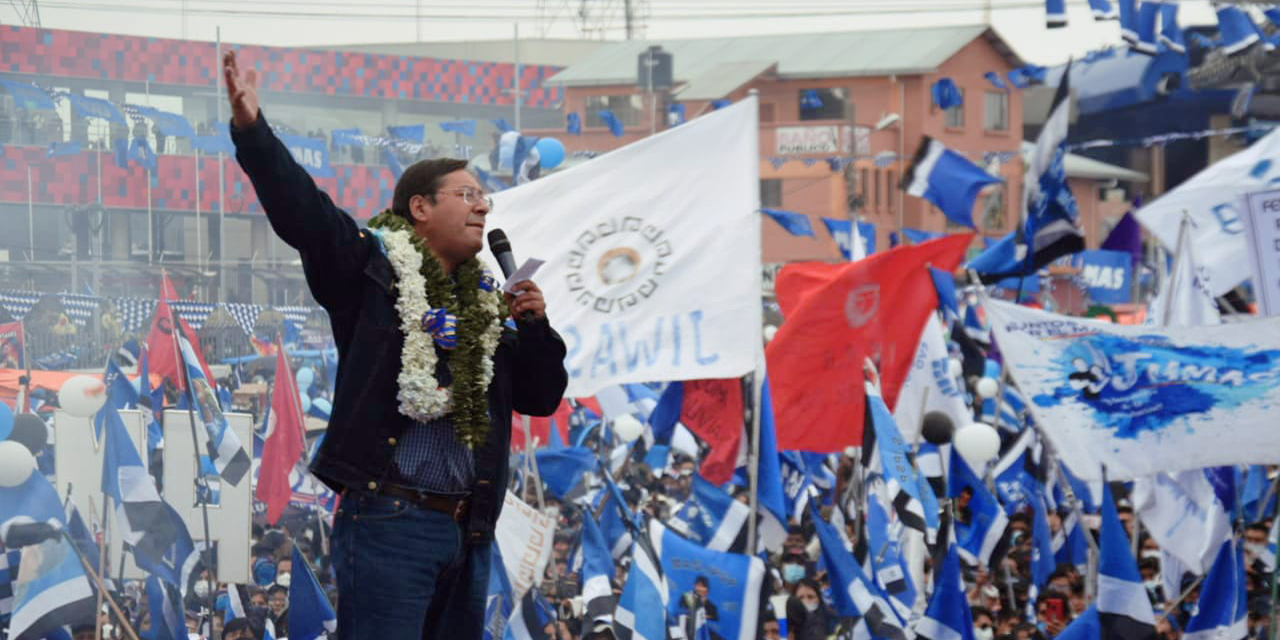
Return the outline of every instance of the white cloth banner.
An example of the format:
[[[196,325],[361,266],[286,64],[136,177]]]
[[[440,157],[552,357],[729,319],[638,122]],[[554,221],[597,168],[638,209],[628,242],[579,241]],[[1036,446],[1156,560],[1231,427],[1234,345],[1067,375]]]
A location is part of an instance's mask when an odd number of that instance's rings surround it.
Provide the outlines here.
[[[941,324],[935,313],[926,324],[922,332],[915,359],[901,388],[893,416],[904,439],[907,443],[915,443],[920,433],[921,421],[924,414],[931,411],[939,411],[949,416],[957,430],[972,422],[972,413],[965,404],[961,384],[948,371],[949,356]]]
[[[1270,463],[1280,449],[1280,431],[1274,427],[1280,400],[1280,318],[1196,328],[1159,328],[1117,325],[1054,314],[988,299],[983,304],[1005,360],[1034,417],[1070,469],[1084,480],[1100,479],[1103,464],[1109,480],[1126,480],[1155,474],[1231,464]]]
[[[1175,250],[1183,213],[1190,215],[1193,224],[1189,233],[1214,295],[1223,295],[1251,275],[1242,217],[1245,193],[1268,190],[1280,177],[1280,134],[1280,130],[1274,130],[1248,148],[1215,163],[1172,190],[1139,209],[1136,216],[1140,223],[1171,251]]]
[[[754,369],[761,339],[761,236],[759,206],[757,99],[750,98],[571,168],[496,194],[488,225],[506,230],[518,257],[532,256],[547,260],[537,281],[546,296],[548,316],[567,344],[568,397],[590,396],[607,385],[632,382],[738,377]]]
[[[1176,557],[1181,564],[1198,575],[1204,575],[1211,566],[1222,544],[1231,533],[1231,523],[1202,469],[1173,474],[1163,473],[1134,481],[1133,507],[1148,531],[1164,551]]]
[[[520,599],[528,589],[539,584],[552,553],[556,520],[519,499],[513,492],[507,491],[504,504],[495,532],[495,538],[502,556],[515,599]]]
[[[1162,284],[1161,290],[1149,305],[1147,323],[1156,326],[1176,326],[1181,327],[1215,325],[1220,324],[1221,320],[1206,270],[1196,258],[1191,229],[1183,233],[1175,254],[1172,271]],[[1216,547],[1212,553],[1217,553]]]

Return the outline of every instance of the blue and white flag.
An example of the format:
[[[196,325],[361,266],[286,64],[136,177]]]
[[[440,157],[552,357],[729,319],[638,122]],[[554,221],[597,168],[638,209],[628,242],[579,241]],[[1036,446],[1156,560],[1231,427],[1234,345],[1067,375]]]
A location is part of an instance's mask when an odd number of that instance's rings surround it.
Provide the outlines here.
[[[421,144],[425,136],[425,124],[417,124],[415,125],[387,126],[386,129],[390,137],[396,140],[417,144]]]
[[[312,176],[318,178],[329,178],[335,175],[333,168],[330,164],[329,151],[327,140],[279,132],[277,136],[290,152],[296,162],[300,165]]]
[[[1186,54],[1186,40],[1178,22],[1178,3],[1170,1],[1159,2],[1161,29],[1157,40],[1175,53]]]
[[[611,583],[615,575],[612,556],[603,535],[594,518],[588,513],[583,516],[581,541],[582,569],[582,598],[585,611],[583,618],[590,624],[602,622],[612,624],[616,600],[612,592]]]
[[[908,194],[925,199],[937,206],[949,220],[958,225],[973,228],[972,212],[975,198],[986,185],[1001,183],[1001,178],[990,174],[980,167],[932,138],[925,135],[904,177],[903,185]]]
[[[596,468],[597,458],[594,452],[585,447],[576,446],[556,449],[544,448],[534,452],[539,474],[549,491],[559,499],[563,500],[582,480],[583,474]]]
[[[1061,256],[1084,250],[1084,237],[1077,223],[1077,205],[1066,178],[1064,160],[1066,155],[1065,144],[1069,128],[1070,96],[1070,63],[1068,63],[1056,92],[1044,125],[1033,148],[1025,177],[1022,207],[1023,216],[1017,231],[1017,241],[1021,265],[1010,275],[1024,276],[1034,272]]]
[[[984,78],[986,78],[992,86],[994,88],[1002,90],[1007,90],[1008,86],[1002,76],[998,72],[991,71],[984,73]]]
[[[757,557],[721,552],[703,548],[693,542],[686,540],[656,521],[649,521],[648,531],[661,565],[668,591],[664,600],[667,613],[673,617],[680,614],[682,595],[694,590],[695,583],[700,577],[706,580],[709,591],[706,599],[713,604],[718,613],[717,619],[708,619],[706,625],[711,632],[727,640],[753,640],[756,636],[760,592],[765,571],[764,562]],[[658,618],[657,609],[647,609],[636,613]],[[622,600],[626,601],[625,589]],[[633,562],[632,574],[636,566]]]
[[[974,627],[969,605],[966,596],[957,549],[951,545],[944,559],[940,571],[936,574],[934,590],[923,616],[915,622],[913,628],[918,638],[929,640],[974,640]]]
[[[106,405],[118,410],[136,408],[139,396],[138,390],[133,387],[126,376],[115,363],[114,359],[108,361],[103,377],[107,398]],[[100,441],[102,437],[103,424],[106,419],[106,412],[100,411],[93,416],[95,435]]]
[[[1096,604],[1102,630],[1101,638],[1121,640],[1136,640],[1152,637],[1154,633],[1154,616],[1150,601],[1130,548],[1130,544],[1123,525],[1119,520],[1109,486],[1104,485],[1100,542],[1100,552],[1097,599]]]
[[[624,557],[633,545],[632,529],[634,518],[616,486],[606,473],[604,477],[607,490],[599,493],[599,499],[607,501],[599,516],[601,532],[604,536],[612,557],[616,560]]]
[[[21,549],[7,550],[0,544],[0,618],[5,618],[11,614],[13,605],[13,581],[17,577],[21,555]]]
[[[505,640],[555,640],[544,631],[546,626],[557,618],[554,610],[537,589],[529,589],[515,605],[507,624],[504,636]]]
[[[1206,270],[1202,269],[1192,237],[1192,232],[1190,228],[1180,235],[1171,271],[1161,284],[1161,289],[1149,304],[1147,319],[1148,324],[1164,327],[1191,327],[1221,324],[1221,317]]]
[[[793,236],[804,236],[815,237],[811,221],[807,214],[762,207],[761,212],[773,220],[786,231]]]
[[[1280,319],[1274,318],[1212,327],[1162,328],[1117,325],[1054,314],[988,299],[984,304],[1009,371],[1056,451],[1077,476],[1085,480],[1100,479],[1102,464],[1113,479],[1131,479],[1158,473],[1234,464],[1267,463],[1265,452],[1280,449],[1280,432],[1274,429],[1274,407],[1280,400]]]
[[[991,342],[990,331],[988,327],[983,321],[978,312],[978,306],[972,304],[965,307],[964,314],[964,326],[966,334],[971,338],[976,341],[983,344],[988,344]]]
[[[20,548],[17,573],[11,573],[12,611],[8,627],[8,639],[13,640],[41,640],[70,620],[93,619],[95,595],[80,560],[65,537],[58,535]],[[0,537],[7,537],[12,527],[25,524],[46,523],[59,533],[65,524],[62,505],[54,489],[42,474],[33,472],[25,482],[17,486],[0,488]]]
[[[650,540],[634,539],[631,548],[632,562],[614,616],[614,635],[619,640],[662,640],[666,638],[667,628],[666,612],[669,599],[668,586],[662,572],[660,545],[664,542],[662,534],[665,528],[654,522],[660,534],[640,533]]]
[[[443,132],[451,132],[462,135],[469,136],[474,136],[476,123],[476,119],[463,119],[463,120],[440,122],[438,126]]]
[[[99,412],[105,414],[104,429],[104,451],[101,491],[112,498],[116,512],[116,521],[121,527],[120,536],[136,553],[152,557],[160,557],[171,546],[178,535],[166,504],[160,497],[153,480],[143,464],[116,410],[106,405]]]
[[[514,596],[499,546],[495,541],[491,545],[491,554],[489,580],[484,618],[484,629],[482,640],[502,640],[505,635],[505,629],[514,607]],[[584,519],[590,519],[589,515]]]
[[[1119,16],[1118,12],[1109,0],[1088,0],[1089,5],[1093,16],[1096,20],[1108,20],[1117,19]]]
[[[766,376],[761,388],[761,403],[760,432],[757,456],[759,463],[757,472],[758,536],[760,545],[772,552],[777,551],[785,541],[787,517],[783,471],[777,445],[769,380]]]
[[[892,416],[885,405],[878,388],[867,382],[866,387],[866,412],[871,429],[864,424],[863,458],[868,463],[864,466],[869,472],[881,474],[885,480],[887,496],[897,516],[905,526],[923,532],[931,543],[937,532],[937,512],[929,513],[925,506],[922,491],[928,491],[928,483],[920,480],[911,463],[911,459],[904,440]]]
[[[1053,640],[1098,640],[1103,637],[1101,623],[1096,604],[1091,604],[1057,635]]]
[[[292,553],[293,577],[288,594],[288,637],[297,640],[313,640],[334,632],[336,628],[336,615],[324,591],[318,582],[308,562],[301,554],[298,546],[294,544]]]
[[[821,545],[822,558],[826,566],[832,587],[831,593],[835,610],[841,617],[861,617],[869,637],[882,638],[889,640],[907,640],[915,636],[904,623],[879,587],[867,578],[856,559],[845,548],[839,536],[829,523],[823,520],[814,506],[811,510],[813,524]]]
[[[1033,506],[1033,502],[1043,496],[1043,490],[1037,458],[1041,451],[1034,430],[1025,430],[1000,459],[992,472],[996,492],[1005,508],[1006,513],[1011,515]]]
[[[1214,488],[1203,470],[1195,469],[1176,473],[1158,473],[1135,480],[1131,498],[1135,514],[1140,518],[1149,533],[1160,546],[1161,551],[1177,558],[1180,564],[1197,575],[1203,575],[1212,565],[1223,542],[1231,536],[1231,516],[1226,506],[1217,497]]]
[[[1065,0],[1045,0],[1046,4],[1046,27],[1051,29],[1056,28],[1061,28],[1067,26],[1067,16],[1065,4]]]
[[[904,440],[916,443],[919,439],[921,426],[925,413],[940,412],[948,416],[957,430],[972,423],[972,412],[965,402],[963,383],[958,377],[952,376],[949,367],[950,358],[942,326],[935,315],[931,313],[922,331],[915,358],[899,391],[893,417]]]
[[[886,499],[884,482],[874,477],[870,482],[866,511],[865,531],[870,550],[870,567],[875,582],[890,599],[891,604],[903,620],[909,619],[911,610],[915,603],[917,590],[911,578],[908,565],[899,540],[904,532],[901,523],[891,523],[888,514],[882,506]]]
[[[1132,290],[1132,258],[1128,252],[1104,250],[1083,250],[1073,258],[1074,266],[1080,269],[1080,277],[1087,289],[1090,299],[1097,303],[1110,305],[1130,302]]]
[[[744,526],[751,513],[747,505],[735,499],[727,493],[695,473],[689,498],[675,515],[671,527],[695,542],[713,551],[728,551],[744,530]]]
[[[1118,6],[1117,15],[1120,25],[1122,39],[1131,46],[1135,44],[1139,39],[1138,30],[1138,0],[1116,0]]]
[[[1046,509],[1042,493],[1031,497],[1032,518],[1031,571],[1031,580],[1026,614],[1029,621],[1036,621],[1036,605],[1038,597],[1056,568],[1055,555],[1052,546],[1052,534],[1048,523]]]
[[[1148,55],[1154,55],[1158,52],[1157,35],[1157,21],[1159,17],[1159,2],[1149,0],[1141,2],[1138,12],[1137,25],[1137,41],[1132,43],[1133,50]]]
[[[1262,40],[1262,35],[1258,27],[1244,10],[1234,5],[1222,5],[1217,8],[1216,12],[1221,49],[1228,55],[1234,55],[1242,52]]]
[[[184,336],[178,336],[181,354],[186,368],[188,398],[196,408],[197,416],[205,429],[198,430],[208,455],[213,462],[219,475],[233,486],[237,485],[249,470],[251,461],[233,430],[229,426],[219,406],[217,397],[209,381],[205,379],[202,367],[192,347]]]
[[[1085,537],[1086,533],[1081,525],[1079,515],[1072,509],[1061,516],[1061,528],[1054,535],[1052,540],[1053,558],[1054,565],[1068,564],[1074,566],[1080,571],[1084,571],[1088,561],[1088,543]]]
[[[188,636],[180,593],[170,585],[158,577],[152,576],[145,581],[145,587],[151,624],[150,635],[144,634],[150,640],[187,640]]]
[[[964,498],[962,508],[958,508],[953,521],[957,550],[968,564],[994,567],[1003,557],[1007,548],[1004,535],[1008,525],[1008,518],[995,496],[991,494],[982,478],[973,472],[960,454],[953,447],[951,453],[948,495],[953,499]]]
[[[1211,569],[1200,587],[1200,593],[1195,613],[1187,623],[1182,636],[1184,640],[1238,640],[1249,637],[1248,616],[1248,577],[1245,570],[1243,551],[1233,539],[1222,544]]]
[[[955,287],[955,281],[951,273],[934,267],[929,267],[930,273],[938,299],[938,306],[943,315],[943,321],[947,326],[960,318],[959,311],[958,299]]]

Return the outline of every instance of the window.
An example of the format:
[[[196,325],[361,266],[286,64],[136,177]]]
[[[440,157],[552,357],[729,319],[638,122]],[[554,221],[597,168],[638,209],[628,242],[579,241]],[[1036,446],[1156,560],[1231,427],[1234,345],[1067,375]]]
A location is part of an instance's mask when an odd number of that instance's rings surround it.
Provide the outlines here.
[[[760,179],[760,200],[761,206],[775,208],[781,207],[782,203],[782,181],[779,179]]]
[[[1008,130],[1008,93],[1002,92],[986,91],[984,102],[984,127],[985,131],[1003,132]]]
[[[851,118],[846,108],[847,100],[847,91],[843,88],[835,88],[825,89],[820,88],[816,89],[802,89],[798,91],[799,117],[800,121],[815,120],[837,120]]]
[[[949,108],[945,110],[945,126],[948,128],[963,128],[965,123],[964,120],[964,89],[958,89],[961,99],[961,103]]]
[[[586,127],[604,127],[608,126],[598,117],[599,110],[610,110],[625,127],[639,126],[642,122],[648,124],[648,119],[644,96],[637,94],[621,95],[589,96],[585,98],[584,107],[586,114]]]
[[[987,232],[996,232],[1003,231],[1005,224],[1005,189],[1003,184],[997,184],[987,188],[982,196],[982,231]]]

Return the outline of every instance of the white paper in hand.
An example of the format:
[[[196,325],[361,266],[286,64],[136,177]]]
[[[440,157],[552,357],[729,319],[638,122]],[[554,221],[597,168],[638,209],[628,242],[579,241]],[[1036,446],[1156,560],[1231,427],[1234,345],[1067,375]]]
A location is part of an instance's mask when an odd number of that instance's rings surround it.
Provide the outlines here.
[[[535,258],[530,258],[506,279],[502,288],[502,292],[514,295],[518,293],[514,288],[515,285],[531,279],[532,277],[545,262]]]

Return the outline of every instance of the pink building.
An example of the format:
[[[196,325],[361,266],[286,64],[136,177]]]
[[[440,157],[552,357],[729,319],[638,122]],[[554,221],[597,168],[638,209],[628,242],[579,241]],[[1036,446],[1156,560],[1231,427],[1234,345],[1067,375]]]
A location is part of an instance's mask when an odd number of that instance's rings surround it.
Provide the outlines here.
[[[564,88],[563,110],[582,119],[581,135],[565,135],[563,130],[526,132],[559,137],[570,151],[608,151],[668,127],[670,123],[708,113],[719,100],[736,101],[757,90],[760,102],[760,183],[762,205],[809,215],[818,239],[792,236],[771,222],[764,222],[763,261],[768,264],[803,260],[839,259],[839,251],[820,218],[857,219],[877,226],[876,247],[887,247],[889,233],[904,227],[934,232],[959,231],[929,202],[907,195],[897,186],[923,136],[930,136],[1004,177],[1006,183],[986,188],[976,201],[973,217],[983,236],[1000,237],[1016,227],[1022,194],[1023,91],[998,87],[985,77],[991,71],[1006,79],[1009,71],[1025,65],[995,31],[985,26],[952,27],[651,42],[628,41],[605,45],[546,81],[549,86]],[[652,92],[639,73],[653,45],[672,57],[672,83],[664,88],[658,72]],[[931,87],[943,77],[952,80],[962,93],[963,105],[944,110],[933,104]],[[1086,216],[1101,210],[1094,180],[1073,183]],[[624,135],[615,137],[596,114],[606,108],[624,124]],[[1101,225],[1083,223],[1092,236]]]

